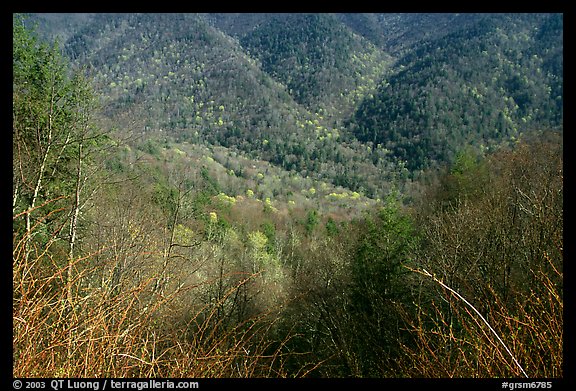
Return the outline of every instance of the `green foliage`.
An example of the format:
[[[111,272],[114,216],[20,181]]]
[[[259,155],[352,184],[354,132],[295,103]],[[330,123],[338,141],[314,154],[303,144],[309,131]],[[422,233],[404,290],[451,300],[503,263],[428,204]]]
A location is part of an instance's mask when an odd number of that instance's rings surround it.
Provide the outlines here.
[[[24,217],[28,230],[33,219],[43,224],[50,223],[51,227],[46,227],[48,232],[55,230],[61,231],[64,224],[59,218],[65,219],[66,212],[57,217],[58,212],[76,207],[74,193],[78,196],[83,187],[79,172],[86,169],[91,151],[98,149],[105,140],[95,134],[92,119],[95,109],[93,91],[89,82],[78,72],[71,72],[67,60],[61,55],[57,44],[50,46],[37,38],[34,31],[25,26],[26,20],[23,16],[15,14],[13,18],[13,204],[13,213],[29,211]],[[48,221],[43,219],[52,212],[56,213]]]
[[[261,226],[262,233],[266,236],[267,239],[265,247],[268,254],[273,255],[276,253],[276,229],[273,223],[269,222],[264,222]]]
[[[143,145],[138,148],[142,150],[142,151],[155,157],[155,158],[159,158],[161,153],[161,149],[157,142],[153,140],[149,139],[143,144]]]
[[[77,64],[91,64],[111,122],[124,127],[144,129],[148,136],[160,129],[175,140],[224,146],[273,163],[281,168],[328,181],[375,198],[385,196],[392,182],[413,180],[425,169],[453,159],[455,153],[465,144],[487,149],[516,139],[520,133],[538,126],[558,127],[562,125],[562,15],[554,14],[491,15],[487,14],[390,15],[386,14],[331,15],[325,14],[242,15],[162,15],[123,14],[88,16],[63,35],[69,38],[63,46]],[[393,62],[388,53],[397,56]]]
[[[337,224],[332,217],[329,217],[325,225],[326,231],[328,236],[333,237],[339,234],[340,233],[340,229],[339,229]]]
[[[344,90],[353,90],[360,86],[365,75],[378,76],[378,71],[372,71],[378,62],[384,62],[384,56],[360,40],[336,22],[333,16],[325,14],[290,14],[272,18],[241,38],[241,43],[262,62],[263,69],[285,85],[295,101],[313,109],[330,107]]]
[[[248,246],[252,260],[255,265],[255,271],[263,270],[266,279],[277,279],[280,275],[280,266],[276,254],[275,254],[269,250],[274,247],[274,242],[271,243],[267,235],[260,230],[256,230],[248,233],[247,237],[248,241]]]
[[[314,210],[309,210],[306,216],[305,225],[305,229],[307,234],[310,235],[314,232],[315,228],[319,225],[320,221],[319,218],[318,211],[313,209]]]
[[[183,246],[188,246],[192,245],[194,236],[194,232],[190,228],[185,226],[181,224],[178,224],[175,228],[174,237],[174,241],[179,244]]]
[[[458,152],[450,169],[446,176],[442,177],[438,191],[438,199],[443,207],[453,207],[458,205],[462,202],[473,199],[482,195],[489,183],[489,177],[484,159],[470,148],[466,148]]]
[[[400,211],[398,202],[390,196],[385,206],[380,209],[374,217],[366,219],[363,223],[363,229],[356,252],[352,269],[354,285],[353,292],[356,305],[363,312],[374,313],[373,305],[382,300],[394,300],[402,295],[402,289],[398,282],[403,274],[402,265],[409,260],[416,239],[416,235],[410,218]]]
[[[58,51],[40,43],[14,20],[14,190],[14,239],[14,373],[40,375],[165,376],[370,377],[515,375],[496,345],[450,294],[406,268],[425,268],[470,299],[504,336],[533,377],[562,376],[563,194],[562,141],[550,131],[528,137],[527,128],[545,123],[561,124],[561,65],[558,39],[563,19],[557,15],[245,15],[100,15],[78,20],[64,47],[76,64],[90,63],[106,110],[98,120],[121,128],[112,139],[86,139],[86,146],[105,172],[93,177],[94,167],[72,181],[79,156],[73,123],[84,125],[88,89],[58,57]],[[79,247],[85,252],[72,267],[66,269],[65,231],[70,199],[50,200],[59,195],[69,196],[79,184],[102,192],[83,202]],[[56,132],[43,169],[39,169],[50,138],[46,131],[51,119]],[[29,236],[23,221],[26,209],[48,202],[34,212]],[[53,117],[46,116],[50,90],[59,103]],[[36,202],[32,184],[40,171],[44,176]],[[445,171],[423,173],[420,168],[446,163]],[[99,155],[116,144],[121,147],[115,156]],[[389,63],[383,47],[398,56],[394,66]],[[373,89],[383,72],[388,72],[378,90]],[[69,269],[77,278],[63,280]],[[75,303],[71,317],[66,303]]]
[[[231,227],[230,223],[221,215],[213,211],[203,216],[205,228],[205,239],[215,241],[221,244],[225,239],[227,232]]]
[[[374,216],[369,216],[363,222],[351,267],[352,279],[349,293],[351,302],[349,309],[353,318],[354,328],[357,332],[355,353],[357,357],[359,370],[363,376],[379,376],[384,367],[393,365],[394,360],[400,355],[401,345],[397,342],[405,340],[406,336],[399,325],[403,322],[397,308],[400,304],[409,305],[411,300],[410,284],[403,265],[409,262],[417,241],[417,235],[411,219],[400,208],[399,203],[394,196],[389,196],[384,207],[380,208]]]
[[[177,208],[178,200],[178,194],[177,189],[169,185],[159,182],[154,185],[152,200],[166,213],[166,216],[173,216]]]
[[[216,179],[212,176],[211,175],[207,167],[202,167],[201,172],[201,176],[204,181],[205,185],[205,188],[208,193],[216,195],[222,193],[220,186]]]
[[[253,231],[248,234],[248,241],[249,245],[253,250],[256,253],[265,251],[268,241],[268,240],[267,236],[260,231]]]

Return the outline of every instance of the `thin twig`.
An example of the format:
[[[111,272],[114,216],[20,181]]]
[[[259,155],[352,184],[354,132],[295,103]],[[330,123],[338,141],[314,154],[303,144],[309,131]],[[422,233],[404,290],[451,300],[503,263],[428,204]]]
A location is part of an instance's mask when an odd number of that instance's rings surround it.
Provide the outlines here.
[[[410,270],[426,276],[432,278],[436,282],[449,291],[455,295],[460,299],[474,311],[482,320],[488,327],[502,345],[526,378],[528,378],[528,375],[519,363],[510,350],[497,333],[479,311],[469,302],[456,291],[445,284],[425,269],[419,270],[412,269],[406,266]]]

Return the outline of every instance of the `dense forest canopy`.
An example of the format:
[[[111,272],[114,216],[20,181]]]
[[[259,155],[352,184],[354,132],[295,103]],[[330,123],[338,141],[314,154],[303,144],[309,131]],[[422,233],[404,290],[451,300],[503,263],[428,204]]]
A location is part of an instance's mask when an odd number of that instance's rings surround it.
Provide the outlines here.
[[[114,124],[167,138],[224,147],[269,162],[285,170],[339,185],[375,198],[383,198],[399,178],[414,180],[428,169],[451,161],[461,148],[470,144],[480,151],[513,142],[525,131],[562,128],[562,63],[563,15],[555,14],[104,14],[66,16],[38,15],[31,19],[40,21],[46,36],[63,37],[62,48],[79,66],[85,66],[103,95],[106,116]]]
[[[39,14],[13,15],[13,374],[19,377],[563,377],[563,14],[124,14]]]

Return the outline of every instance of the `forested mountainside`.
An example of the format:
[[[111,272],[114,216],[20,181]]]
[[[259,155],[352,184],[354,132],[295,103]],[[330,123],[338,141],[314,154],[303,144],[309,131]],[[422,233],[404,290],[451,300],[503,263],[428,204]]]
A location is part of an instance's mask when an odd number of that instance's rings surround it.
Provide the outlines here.
[[[411,171],[423,168],[434,162],[451,160],[453,153],[463,145],[486,147],[504,140],[517,138],[519,133],[535,127],[557,128],[562,126],[562,46],[562,16],[526,16],[520,19],[509,15],[498,15],[483,19],[470,27],[432,41],[427,40],[417,45],[396,64],[398,71],[385,80],[373,97],[363,100],[348,127],[359,139],[391,150],[392,155],[405,161]]]
[[[521,132],[545,127],[559,128],[562,124],[562,15],[503,14],[165,14],[119,14],[72,16],[66,25],[61,17],[50,17],[52,35],[62,28],[66,53],[93,76],[105,102],[107,116],[114,123],[156,137],[163,131],[162,136],[229,147],[288,170],[328,181],[376,197],[382,196],[397,177],[412,178],[426,168],[450,161],[464,145],[473,145],[478,151],[515,140]]]
[[[379,78],[390,61],[389,57],[358,36],[352,34],[332,16],[320,14],[298,15],[277,15],[256,28],[240,40],[242,46],[260,60],[263,70],[284,85],[296,102],[315,112],[340,113],[338,109],[342,109],[349,102],[354,104],[355,97],[350,95],[358,89],[370,89],[372,83]]]
[[[211,26],[197,15],[123,15],[111,17],[110,24],[93,22],[69,40],[66,49],[77,62],[88,65],[105,97],[108,115],[116,123],[129,124],[153,137],[160,131],[182,141],[201,142],[233,148],[286,169],[315,176],[360,191],[359,172],[351,172],[352,168],[371,161],[366,149],[355,140],[343,143],[339,139],[344,131],[339,124],[337,112],[354,110],[350,102],[359,101],[364,91],[374,88],[377,77],[386,63],[377,61],[382,57],[373,47],[361,52],[356,37],[357,53],[373,63],[369,70],[359,57],[350,69],[341,66],[337,74],[333,65],[328,64],[329,54],[323,54],[319,64],[307,68],[319,74],[320,79],[305,80],[304,71],[286,63],[287,67],[298,73],[290,75],[294,80],[288,87],[283,75],[266,71],[282,65],[281,56],[295,57],[280,47],[274,47],[277,65],[248,54],[250,50],[241,44],[247,37],[240,41]],[[311,108],[297,102],[298,96],[328,94],[324,106]],[[377,166],[371,163],[363,171],[373,177],[389,176],[385,161]],[[283,43],[303,39],[287,25],[284,32],[289,38]],[[315,56],[324,45],[310,40],[307,50]],[[257,53],[270,52],[263,46],[251,49]],[[372,181],[370,192],[375,195],[377,185]],[[309,20],[320,28],[320,21]],[[298,53],[302,59],[307,53]]]
[[[564,374],[563,270],[563,14],[222,14],[13,14],[13,189],[13,377],[132,377],[145,378],[256,377],[373,378],[410,377],[553,378],[556,388]]]
[[[423,41],[433,41],[439,39],[448,34],[468,28],[489,15],[485,14],[463,13],[435,13],[431,14],[415,13],[389,13],[385,14],[365,13],[345,13],[336,15],[343,23],[387,52],[397,56],[409,50],[415,45]]]

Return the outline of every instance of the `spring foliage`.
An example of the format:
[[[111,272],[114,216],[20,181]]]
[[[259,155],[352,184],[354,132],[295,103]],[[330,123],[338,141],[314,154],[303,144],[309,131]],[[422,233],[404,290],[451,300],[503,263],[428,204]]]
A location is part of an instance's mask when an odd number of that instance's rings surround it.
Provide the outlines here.
[[[103,140],[87,130],[98,124],[91,110],[83,99],[91,88],[74,75],[56,51],[38,43],[17,17],[14,21],[13,130],[13,373],[15,377],[518,377],[563,377],[563,147],[561,135],[551,130],[520,135],[510,146],[482,152],[474,148],[456,149],[452,162],[400,191],[387,191],[381,201],[368,198],[363,191],[281,170],[269,163],[224,148],[165,139],[126,143],[119,134]],[[205,114],[218,126],[225,127],[232,104],[213,101]],[[324,30],[335,36],[349,35],[330,26],[332,18],[305,18],[304,23],[317,25],[311,44],[319,40]],[[188,41],[211,43],[226,39],[195,18],[198,28]],[[116,80],[124,88],[165,90],[146,74],[131,82],[125,78]],[[262,36],[272,26],[264,25],[247,43],[255,50],[282,36]],[[200,83],[186,100],[190,105],[200,103],[206,92]],[[322,68],[332,52],[321,50],[318,62],[301,65]],[[298,96],[309,105],[324,105],[313,93]],[[279,41],[288,51],[319,50],[323,48],[294,46]],[[269,137],[263,148],[275,148],[279,141]],[[292,145],[298,156],[315,152]],[[137,48],[126,49],[120,54],[128,60]],[[359,40],[350,38],[346,47],[355,47]],[[151,41],[155,30],[139,39]],[[273,70],[272,58],[261,58]],[[278,71],[279,80],[291,76]],[[164,58],[159,51],[151,62]],[[178,77],[166,71],[166,79]]]

